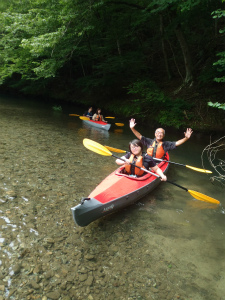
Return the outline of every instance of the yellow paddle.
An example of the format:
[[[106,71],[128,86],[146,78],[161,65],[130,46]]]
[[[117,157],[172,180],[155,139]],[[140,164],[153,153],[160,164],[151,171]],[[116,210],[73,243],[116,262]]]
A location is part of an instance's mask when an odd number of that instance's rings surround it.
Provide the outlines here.
[[[75,114],[69,114],[69,116],[79,116],[81,115]],[[107,116],[109,117],[104,117],[107,118],[116,119],[114,118],[116,117]]]
[[[115,148],[108,146],[105,145],[104,147],[111,151],[119,153],[126,153],[127,151]]]
[[[80,116],[79,118],[82,120],[90,120],[90,118],[85,116]]]
[[[174,162],[168,161],[162,160],[164,159],[152,158],[155,160],[159,161],[163,161],[167,162],[181,166],[183,166],[198,172],[206,173],[210,174],[208,173],[212,173],[212,171],[199,168],[190,166],[188,165],[186,165]],[[119,153],[126,153],[126,151],[120,149],[112,148],[114,147],[104,146],[111,151]]]
[[[109,151],[109,149],[98,143],[89,139],[85,138],[83,141],[83,145],[88,149],[101,155],[106,156],[112,156],[116,158],[123,160],[122,158],[116,156]],[[195,199],[199,200],[216,204],[220,204],[220,202],[219,201],[215,199],[200,193],[192,190],[188,190],[188,189],[173,182],[167,180],[166,182],[167,182],[176,186],[190,193]],[[143,168],[134,165],[140,169],[157,177],[159,178],[161,177],[156,174]]]
[[[69,116],[79,116],[81,115],[75,114],[69,114]]]

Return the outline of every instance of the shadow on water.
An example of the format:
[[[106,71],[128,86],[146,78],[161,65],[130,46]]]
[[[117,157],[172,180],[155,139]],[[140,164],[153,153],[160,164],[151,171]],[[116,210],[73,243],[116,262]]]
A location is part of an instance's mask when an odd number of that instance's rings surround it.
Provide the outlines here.
[[[171,165],[168,176],[171,181],[221,200],[221,206],[217,207],[195,200],[190,194],[167,183],[161,183],[157,189],[133,205],[97,221],[84,228],[77,227],[73,221],[70,208],[79,203],[81,198],[88,195],[116,166],[113,157],[103,157],[84,148],[82,142],[84,137],[120,149],[127,150],[128,142],[134,138],[126,123],[122,131],[113,126],[109,132],[85,127],[79,118],[71,118],[63,112],[54,112],[48,107],[40,107],[33,105],[32,101],[18,104],[0,98],[0,120],[1,132],[0,155],[0,227],[0,299],[69,299],[100,300],[161,299],[201,300],[224,299],[224,248],[224,189],[216,187],[210,183],[209,176]],[[207,144],[205,140],[197,140],[194,135],[190,141],[171,153],[171,160],[201,167],[201,152]],[[178,133],[168,133],[168,140],[177,139]],[[150,131],[143,129],[143,134],[150,136]]]

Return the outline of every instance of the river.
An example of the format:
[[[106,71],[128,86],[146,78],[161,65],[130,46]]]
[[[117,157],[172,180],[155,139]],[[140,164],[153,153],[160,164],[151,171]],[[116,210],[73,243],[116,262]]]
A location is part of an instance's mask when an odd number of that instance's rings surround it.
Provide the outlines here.
[[[113,124],[109,132],[88,127],[77,117],[70,117],[69,113],[83,114],[80,110],[73,106],[73,111],[67,107],[61,111],[55,111],[50,104],[46,105],[35,102],[30,99],[24,100],[0,96],[0,124],[1,128],[0,159],[0,300],[10,299],[14,300],[29,299],[47,300],[51,299],[74,300],[176,300],[225,300],[225,288],[225,234],[224,187],[218,184],[212,184],[209,175],[193,171],[187,168],[171,164],[167,178],[187,188],[220,200],[221,205],[216,207],[205,202],[196,200],[188,193],[168,183],[163,183],[150,194],[127,208],[98,220],[83,228],[74,224],[70,208],[77,204],[95,188],[97,184],[116,168],[115,159],[111,157],[101,156],[84,148],[82,141],[87,138],[112,147],[127,150],[129,141],[134,137],[127,124],[121,128]],[[201,159],[202,151],[210,143],[210,138],[194,133],[189,141],[169,154],[172,161],[202,168]],[[183,131],[166,132],[166,140],[176,140],[183,137]],[[154,135],[154,130],[137,125],[136,129],[149,138]],[[205,167],[214,171],[206,159]]]

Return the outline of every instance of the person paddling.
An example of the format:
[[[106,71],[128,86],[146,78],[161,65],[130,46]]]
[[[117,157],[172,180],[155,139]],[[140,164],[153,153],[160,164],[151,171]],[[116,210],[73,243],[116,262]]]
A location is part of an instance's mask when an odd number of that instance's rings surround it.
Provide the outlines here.
[[[108,121],[105,121],[102,114],[101,113],[101,109],[99,108],[95,111],[97,112],[93,115],[92,120],[97,121],[101,121],[106,122]]]
[[[191,136],[192,132],[193,132],[191,128],[187,128],[186,132],[183,133],[185,137],[175,142],[167,141],[162,140],[165,136],[165,130],[162,128],[157,128],[155,132],[155,138],[153,139],[147,138],[141,135],[134,127],[136,126],[135,119],[132,118],[130,121],[130,128],[135,135],[147,148],[147,154],[153,157],[158,158],[160,159],[164,157],[165,153],[176,148],[176,147],[181,145],[187,141]]]
[[[89,107],[88,111],[85,111],[83,115],[84,116],[86,116],[90,118],[91,120],[93,116],[92,109],[92,107]]]
[[[121,159],[116,159],[116,163],[121,166],[124,166],[125,170],[126,173],[130,175],[142,176],[145,172],[136,167],[135,166],[135,165],[139,167],[144,168],[148,170],[150,168],[154,171],[161,177],[161,181],[166,181],[167,179],[166,175],[164,175],[162,171],[156,164],[153,160],[152,157],[145,153],[143,153],[143,145],[141,141],[137,139],[135,139],[129,143],[129,149],[130,151],[124,155]],[[123,159],[125,160],[120,160]]]

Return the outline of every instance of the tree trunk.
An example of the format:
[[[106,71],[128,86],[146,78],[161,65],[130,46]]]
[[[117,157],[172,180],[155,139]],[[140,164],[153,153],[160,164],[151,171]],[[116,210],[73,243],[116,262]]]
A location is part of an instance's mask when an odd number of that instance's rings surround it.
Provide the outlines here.
[[[191,84],[193,81],[193,67],[190,52],[187,44],[182,32],[180,28],[176,28],[175,31],[176,35],[181,47],[183,55],[185,66],[186,76],[184,82],[184,84]]]
[[[165,65],[167,75],[169,80],[172,78],[169,66],[168,61],[167,53],[165,47],[165,41],[163,36],[164,34],[163,17],[161,13],[160,16],[160,31],[161,39],[162,49]]]

